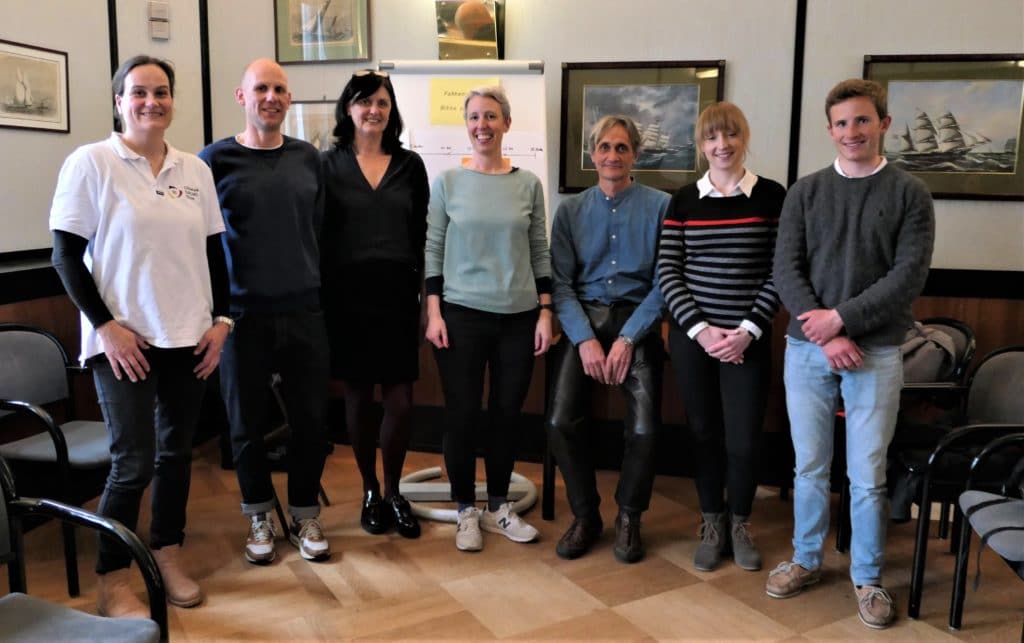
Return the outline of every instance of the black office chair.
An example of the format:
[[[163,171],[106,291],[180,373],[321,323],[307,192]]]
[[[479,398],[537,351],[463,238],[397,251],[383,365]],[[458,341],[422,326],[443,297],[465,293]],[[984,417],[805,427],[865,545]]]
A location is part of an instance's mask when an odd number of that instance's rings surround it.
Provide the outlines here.
[[[923,474],[909,596],[908,617],[919,617],[932,502],[956,502],[966,487],[972,459],[991,440],[1019,430],[1019,426],[1024,423],[1024,345],[1014,345],[995,350],[983,358],[971,376],[967,386],[964,425],[942,436],[924,463],[903,459],[904,465]],[[974,480],[976,487],[990,490],[1001,482],[983,469],[975,472]],[[956,506],[953,519],[953,534],[958,535],[961,529],[962,512]]]
[[[0,564],[7,564],[10,593],[0,598],[0,641],[58,641],[75,640],[156,642],[168,640],[168,632],[165,591],[159,570],[149,550],[135,534],[118,522],[72,506],[50,500],[18,497],[12,475],[5,461],[0,457]],[[22,519],[35,516],[42,516],[102,532],[119,542],[131,553],[144,578],[149,599],[151,619],[131,618],[105,618],[88,614],[27,595]]]
[[[912,372],[912,368],[906,367],[906,382],[902,390],[903,402],[912,401],[922,404],[930,404],[959,415],[962,410],[966,376],[976,348],[976,342],[973,330],[961,321],[945,317],[932,317],[919,321],[925,330],[935,330],[945,334],[952,342],[954,350],[951,360],[938,366],[938,371],[933,374],[929,373]],[[918,459],[923,462],[944,431],[934,426],[911,426],[901,417],[898,421],[895,435],[889,450],[891,455],[914,448],[921,450]],[[842,553],[848,551],[851,536],[849,483],[844,476],[840,494],[840,503],[837,515],[836,550]],[[949,516],[949,503],[942,503],[940,518],[940,536],[945,537]],[[845,435],[845,417],[841,412],[837,415],[836,436],[837,444],[842,444],[841,438]],[[838,448],[835,466],[845,467],[844,450]]]
[[[37,429],[36,433],[0,445],[0,455],[14,465],[20,464],[35,469],[40,465],[51,465],[58,485],[56,494],[61,501],[75,505],[94,496],[102,489],[98,482],[105,477],[111,463],[107,433],[103,422],[75,420],[69,377],[72,373],[84,371],[69,362],[68,356],[58,339],[45,331],[24,325],[5,323],[0,325],[0,420],[6,416],[26,417],[25,425]],[[62,524],[69,595],[76,597],[79,593],[76,544],[73,523]],[[43,405],[63,405],[63,416],[69,420],[58,424]],[[72,483],[86,475],[98,483],[95,488]],[[10,422],[15,418],[7,417],[4,422]]]
[[[951,604],[949,625],[951,629],[959,630],[962,624],[971,530],[978,534],[980,540],[976,567],[975,590],[980,582],[980,559],[982,550],[986,544],[1001,557],[1020,578],[1024,579],[1024,494],[1024,433],[1014,433],[994,440],[986,445],[972,461],[966,491],[960,495],[959,505],[964,517],[957,555]],[[998,456],[1005,456],[1003,466],[1011,471],[998,493],[975,490],[977,475]],[[1022,627],[1022,640],[1024,640],[1024,627]],[[1024,424],[1018,428],[1024,432]]]

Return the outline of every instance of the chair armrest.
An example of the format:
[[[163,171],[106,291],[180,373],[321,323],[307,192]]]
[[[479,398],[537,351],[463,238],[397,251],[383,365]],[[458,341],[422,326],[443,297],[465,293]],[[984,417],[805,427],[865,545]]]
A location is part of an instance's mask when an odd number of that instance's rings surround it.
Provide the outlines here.
[[[901,391],[907,393],[934,392],[954,392],[962,394],[967,392],[967,387],[961,384],[953,382],[924,382],[920,383],[908,383],[903,385]]]
[[[980,448],[990,441],[1007,434],[1021,431],[1021,424],[974,424],[959,427],[942,437],[929,455],[927,467],[927,473],[929,474],[942,456],[954,447],[975,445]]]
[[[0,399],[0,409],[22,414],[35,419],[50,436],[55,448],[57,463],[59,470],[66,473],[69,467],[67,444],[63,433],[56,424],[50,414],[41,407],[24,401]]]
[[[66,369],[68,375],[85,375],[91,373],[91,368],[83,366],[76,364],[67,364]]]
[[[163,581],[153,556],[137,535],[115,520],[101,516],[86,510],[48,499],[18,498],[8,502],[12,512],[21,515],[39,515],[99,531],[119,541],[129,552],[137,564],[145,582],[150,606],[151,618],[160,626],[161,640],[167,641],[168,635],[166,596]]]
[[[1016,430],[1012,433],[997,438],[987,443],[973,459],[970,468],[967,484],[967,489],[972,489],[974,483],[975,473],[980,470],[985,463],[995,454],[1009,446],[1017,444],[1024,445],[1024,424],[1020,425],[1016,425]],[[1007,486],[1014,483],[1011,478],[1003,487],[1001,495],[1009,495]]]

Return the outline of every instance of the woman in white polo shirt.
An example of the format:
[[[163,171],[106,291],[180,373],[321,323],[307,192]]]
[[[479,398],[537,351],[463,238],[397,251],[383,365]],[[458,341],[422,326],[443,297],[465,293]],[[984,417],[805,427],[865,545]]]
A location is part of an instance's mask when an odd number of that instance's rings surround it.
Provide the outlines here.
[[[138,55],[123,63],[113,77],[115,113],[124,130],[103,141],[79,147],[66,159],[59,176],[50,216],[54,244],[53,262],[72,300],[81,309],[82,362],[91,367],[109,436],[112,464],[98,510],[135,531],[143,492],[152,481],[151,547],[163,577],[169,602],[188,608],[204,599],[199,586],[183,571],[181,551],[191,467],[191,443],[207,378],[217,366],[222,345],[234,322],[226,315],[229,284],[220,237],[224,227],[210,170],[198,157],[175,150],[163,138],[173,116],[174,70],[167,61]],[[109,616],[149,616],[149,612],[128,585],[130,558],[111,541],[100,538],[97,564],[99,613]]]

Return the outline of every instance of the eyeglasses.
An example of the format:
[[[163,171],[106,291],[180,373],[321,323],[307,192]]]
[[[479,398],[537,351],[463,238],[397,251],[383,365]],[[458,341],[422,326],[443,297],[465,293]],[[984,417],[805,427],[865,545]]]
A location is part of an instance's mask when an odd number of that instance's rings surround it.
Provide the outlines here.
[[[372,74],[379,77],[384,78],[389,78],[389,73],[384,71],[380,71],[368,69],[360,70],[353,73],[353,77],[364,77]]]

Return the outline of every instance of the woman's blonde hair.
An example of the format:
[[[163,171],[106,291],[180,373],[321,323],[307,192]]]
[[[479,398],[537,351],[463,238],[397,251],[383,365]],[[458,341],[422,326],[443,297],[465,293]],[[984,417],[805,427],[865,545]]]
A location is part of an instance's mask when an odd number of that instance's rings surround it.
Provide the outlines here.
[[[744,155],[749,148],[750,130],[749,125],[743,113],[734,103],[723,101],[708,106],[700,113],[695,126],[698,166],[706,165],[707,161],[701,149],[702,141],[717,131],[726,132],[735,132],[740,136],[744,149]]]

